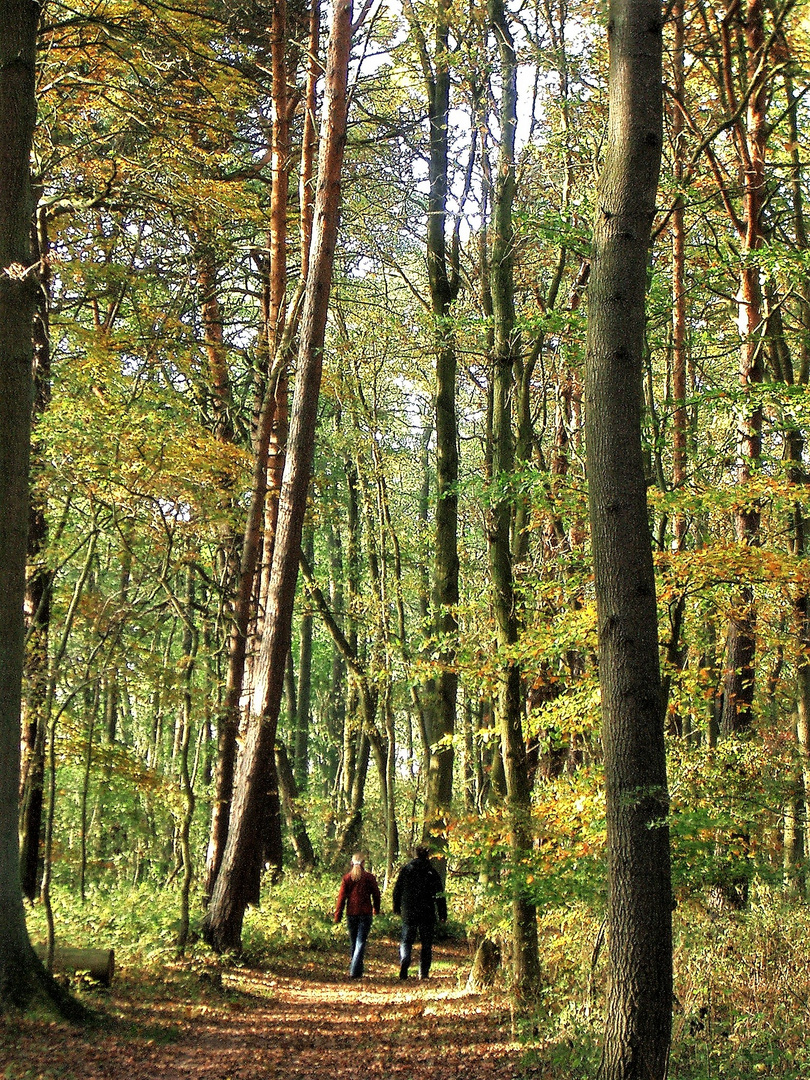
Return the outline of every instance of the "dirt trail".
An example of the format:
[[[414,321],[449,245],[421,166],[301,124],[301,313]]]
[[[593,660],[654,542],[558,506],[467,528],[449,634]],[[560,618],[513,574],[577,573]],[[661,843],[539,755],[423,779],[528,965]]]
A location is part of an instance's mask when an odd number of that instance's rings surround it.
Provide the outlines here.
[[[500,1002],[466,993],[462,984],[469,960],[456,946],[437,946],[430,980],[397,980],[397,948],[393,942],[372,940],[364,980],[347,980],[342,967],[346,956],[306,954],[299,960],[281,960],[262,971],[242,969],[225,972],[221,987],[207,985],[193,998],[172,992],[172,985],[149,1001],[124,979],[104,1008],[110,1020],[85,1032],[47,1021],[5,1021],[0,1028],[0,1076],[7,1080],[164,1080],[276,1080],[320,1080],[389,1077],[399,1080],[450,1080],[457,1078],[504,1080],[520,1075],[521,1050],[511,1039],[509,1013]]]

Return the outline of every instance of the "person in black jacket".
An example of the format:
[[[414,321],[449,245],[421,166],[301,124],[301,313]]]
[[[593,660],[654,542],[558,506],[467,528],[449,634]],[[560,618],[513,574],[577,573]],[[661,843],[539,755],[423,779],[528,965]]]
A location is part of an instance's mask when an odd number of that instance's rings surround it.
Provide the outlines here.
[[[429,861],[428,847],[420,846],[414,850],[414,858],[401,869],[395,884],[393,894],[393,911],[402,916],[402,928],[399,979],[407,979],[413,946],[418,936],[421,944],[420,957],[420,979],[428,978],[432,957],[432,949],[436,919],[442,922],[446,921],[447,910],[441,877]]]

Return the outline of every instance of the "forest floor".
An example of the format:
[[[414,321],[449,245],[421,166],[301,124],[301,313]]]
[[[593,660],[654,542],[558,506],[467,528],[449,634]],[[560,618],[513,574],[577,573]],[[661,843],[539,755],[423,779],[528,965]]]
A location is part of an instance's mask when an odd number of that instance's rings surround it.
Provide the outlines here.
[[[96,990],[87,1000],[99,1017],[86,1029],[44,1019],[9,1018],[0,1021],[0,1076],[6,1080],[204,1080],[322,1080],[391,1078],[395,1080],[510,1080],[533,1071],[520,1067],[524,1051],[514,1039],[507,999],[468,993],[464,987],[470,960],[466,946],[449,941],[436,946],[430,979],[399,981],[397,943],[371,937],[363,980],[348,980],[345,973],[346,954],[306,952],[286,953],[259,970],[245,967],[224,969],[222,975],[184,971],[160,981],[133,977],[124,967],[105,996]]]

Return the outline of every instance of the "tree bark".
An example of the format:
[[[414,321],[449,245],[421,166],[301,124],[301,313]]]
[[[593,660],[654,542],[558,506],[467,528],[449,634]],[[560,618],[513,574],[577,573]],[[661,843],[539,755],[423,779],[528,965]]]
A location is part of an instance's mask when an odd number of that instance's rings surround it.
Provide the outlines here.
[[[599,185],[589,292],[586,437],[590,513],[597,607],[606,785],[608,852],[608,925],[611,970],[601,1074],[604,1080],[662,1080],[666,1076],[671,1029],[672,989],[671,880],[667,816],[668,804],[654,574],[647,512],[645,473],[641,445],[641,399],[647,261],[662,149],[661,50],[662,10],[657,0],[612,0],[609,13],[610,59],[608,147]]]
[[[42,825],[44,771],[44,703],[47,695],[51,601],[54,571],[43,562],[42,555],[48,538],[48,524],[44,502],[34,497],[31,502],[29,522],[25,605],[27,645],[26,649],[23,710],[23,747],[20,826],[21,874],[24,895],[32,902],[36,897]],[[48,247],[47,214],[43,208],[37,215],[32,232],[33,254],[41,263],[40,287],[33,327],[33,363],[34,387],[32,462],[35,468],[42,451],[36,435],[36,425],[47,409],[51,399],[51,365],[49,324],[50,306],[50,275],[48,267]]]
[[[308,872],[315,868],[316,862],[314,850],[306,828],[306,824],[297,804],[299,793],[293,771],[284,744],[278,741],[275,748],[275,759],[281,805],[290,839],[296,854],[299,871]]]
[[[192,567],[187,567],[187,589],[184,608],[183,663],[181,699],[181,730],[180,751],[178,757],[178,777],[183,807],[179,817],[179,845],[182,864],[181,899],[179,923],[176,944],[181,955],[188,941],[190,915],[190,899],[193,874],[191,831],[196,803],[193,770],[189,764],[193,710],[193,679],[199,643],[199,631],[193,622],[194,614],[194,571]]]
[[[4,927],[0,939],[0,1011],[12,1006],[25,1007],[35,996],[43,997],[64,1013],[78,1019],[84,1011],[49,978],[33,951],[27,933],[20,879],[18,824],[21,724],[21,691],[24,660],[24,592],[29,503],[28,480],[33,392],[32,379],[32,325],[38,286],[35,267],[31,266],[30,230],[33,207],[29,161],[36,118],[35,65],[39,5],[32,0],[7,0],[0,10],[0,599],[0,860],[0,906]]]
[[[287,286],[287,212],[289,196],[289,130],[287,42],[287,9],[285,0],[273,5],[271,31],[272,97],[270,249],[269,267],[264,259],[261,264],[266,276],[263,307],[267,368],[253,440],[254,466],[250,503],[245,528],[228,644],[228,669],[225,696],[218,726],[218,751],[216,788],[206,866],[205,895],[210,897],[221,863],[227,838],[237,754],[237,739],[247,664],[248,641],[260,553],[270,561],[275,533],[278,490],[286,437],[287,385],[284,350],[284,302]],[[213,349],[210,365],[215,392],[223,380],[214,364],[219,351]],[[215,312],[209,312],[207,325],[215,326]],[[261,611],[255,621],[257,634],[261,628]],[[272,821],[275,810],[270,806],[268,813]],[[257,867],[262,853],[257,849],[256,860]]]
[[[327,314],[339,215],[341,171],[346,138],[348,63],[351,34],[351,0],[337,0],[327,62],[325,101],[325,127],[321,144],[312,254],[305,297],[287,458],[282,486],[270,588],[253,702],[253,720],[247,732],[230,819],[228,840],[204,925],[205,938],[218,950],[239,948],[246,901],[245,884],[259,820],[268,756],[273,753],[287,655],[290,647],[292,617],[303,524],[312,461]]]
[[[294,769],[296,784],[299,792],[305,792],[308,786],[309,764],[309,739],[311,704],[313,623],[313,614],[308,605],[302,613],[299,624],[299,658],[295,721],[295,744]],[[304,535],[304,553],[310,565],[314,562],[314,534],[312,526],[308,526]]]
[[[762,383],[764,375],[763,340],[763,309],[759,267],[754,253],[762,247],[764,236],[762,216],[765,200],[765,155],[767,143],[767,65],[763,62],[766,42],[763,0],[748,0],[743,21],[746,65],[745,82],[750,85],[744,123],[741,118],[735,125],[743,184],[743,213],[738,224],[743,250],[738,297],[738,323],[741,340],[739,375],[743,404],[738,417],[738,452],[737,481],[744,486],[757,473],[761,454],[763,411],[760,403],[747,401],[750,389]],[[756,607],[753,586],[745,585],[734,599],[728,629],[719,733],[726,736],[751,726],[756,678]],[[760,505],[749,497],[743,497],[741,507],[734,515],[735,534],[740,545],[753,546],[759,543]]]
[[[435,633],[439,641],[438,666],[429,735],[430,743],[424,829],[427,838],[433,832],[441,833],[452,799],[453,773],[453,737],[455,733],[458,678],[456,667],[457,607],[459,599],[458,518],[458,480],[459,460],[456,403],[457,352],[450,312],[458,287],[457,274],[448,255],[446,237],[449,147],[450,79],[449,43],[451,10],[448,0],[437,0],[433,54],[431,58],[412,4],[407,0],[405,10],[418,41],[428,98],[429,140],[429,184],[427,237],[427,266],[433,316],[436,356],[435,410],[436,424],[436,496],[434,582]]]
[[[493,193],[493,236],[490,275],[493,324],[491,392],[491,462],[494,500],[488,516],[488,548],[497,646],[503,658],[498,663],[497,721],[505,770],[512,868],[512,988],[518,998],[530,999],[539,982],[539,966],[536,909],[527,892],[521,868],[531,847],[531,798],[522,721],[525,700],[519,666],[513,655],[520,629],[514,585],[512,530],[515,523],[515,505],[509,489],[514,469],[514,446],[511,403],[515,384],[514,375],[520,347],[516,326],[514,295],[514,231],[512,215],[515,186],[515,136],[517,120],[517,62],[514,44],[502,0],[489,0],[489,17],[499,51],[502,89],[500,107],[500,144]]]

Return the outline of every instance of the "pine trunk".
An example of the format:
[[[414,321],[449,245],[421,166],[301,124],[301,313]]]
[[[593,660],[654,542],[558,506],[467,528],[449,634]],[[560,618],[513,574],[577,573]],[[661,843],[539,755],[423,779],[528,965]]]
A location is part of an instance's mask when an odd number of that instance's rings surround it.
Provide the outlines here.
[[[290,647],[292,618],[304,516],[312,461],[325,332],[340,205],[340,180],[346,135],[348,63],[351,34],[351,0],[337,0],[326,71],[325,130],[321,144],[312,256],[306,289],[288,450],[280,500],[278,525],[263,636],[253,702],[253,719],[247,732],[231,810],[228,839],[204,925],[205,938],[218,950],[239,948],[256,833],[259,826],[268,758],[273,754],[286,660]]]

